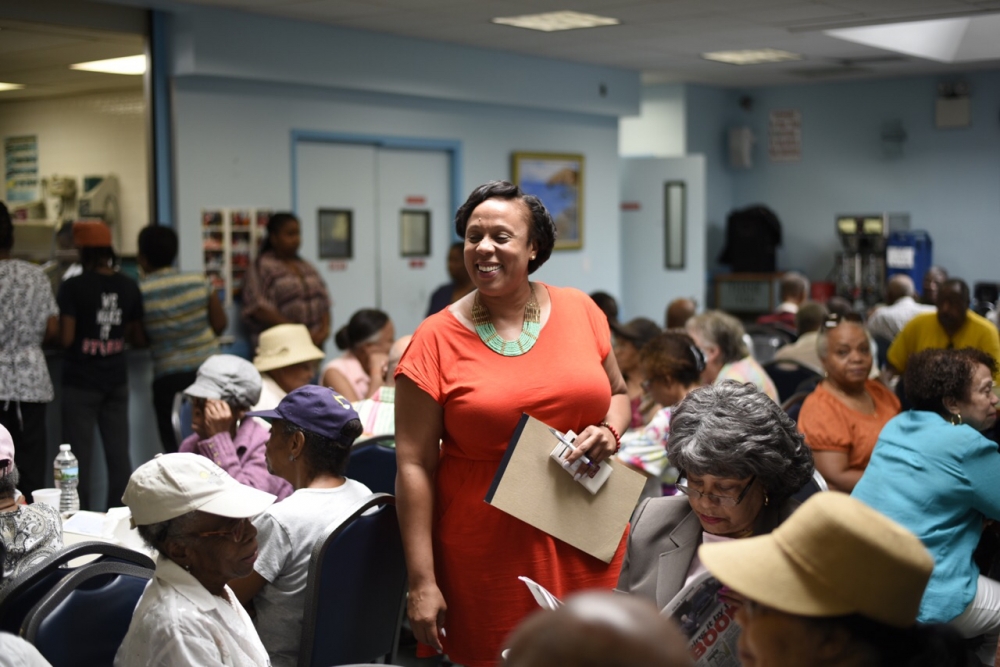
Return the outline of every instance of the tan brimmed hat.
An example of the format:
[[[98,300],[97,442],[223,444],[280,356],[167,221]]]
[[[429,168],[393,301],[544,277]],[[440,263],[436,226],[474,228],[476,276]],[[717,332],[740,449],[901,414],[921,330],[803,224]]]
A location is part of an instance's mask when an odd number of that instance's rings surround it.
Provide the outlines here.
[[[903,527],[848,495],[835,492],[821,492],[812,496],[771,534],[723,543],[701,545],[698,554],[705,567],[725,585],[742,595],[769,607],[791,614],[809,617],[825,617],[857,614],[896,627],[905,628],[914,624],[924,590],[934,565],[932,557],[917,537]]]
[[[268,329],[261,333],[253,362],[258,371],[263,372],[308,361],[322,360],[325,356],[324,352],[313,344],[311,337],[307,328],[301,324],[281,324]]]

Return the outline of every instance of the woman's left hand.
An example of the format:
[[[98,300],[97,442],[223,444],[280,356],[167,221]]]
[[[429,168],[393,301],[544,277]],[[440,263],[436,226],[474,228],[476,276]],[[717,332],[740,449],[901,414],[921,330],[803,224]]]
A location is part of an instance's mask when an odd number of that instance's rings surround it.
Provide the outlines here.
[[[234,416],[229,405],[224,401],[212,399],[207,399],[205,407],[205,417],[204,419],[206,435],[206,439],[214,436],[220,433],[230,431],[235,420]]]
[[[594,463],[599,463],[611,456],[617,450],[617,443],[615,437],[607,427],[598,425],[587,426],[579,435],[574,442],[575,451],[567,459],[570,463],[585,455]]]

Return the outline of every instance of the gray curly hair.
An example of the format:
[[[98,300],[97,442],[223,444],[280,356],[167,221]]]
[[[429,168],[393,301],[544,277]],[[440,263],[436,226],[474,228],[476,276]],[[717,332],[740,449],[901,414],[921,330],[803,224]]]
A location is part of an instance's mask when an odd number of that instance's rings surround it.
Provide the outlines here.
[[[688,320],[686,327],[689,334],[694,332],[708,344],[717,346],[721,352],[722,363],[731,363],[741,360],[750,354],[743,337],[745,333],[745,329],[738,319],[726,313],[716,310],[711,310],[695,316]]]
[[[684,473],[740,479],[755,476],[772,498],[780,500],[788,497],[803,487],[813,474],[814,466],[812,454],[795,424],[780,407],[751,384],[726,381],[716,385],[701,387],[688,394],[671,414],[668,456],[671,463]]]

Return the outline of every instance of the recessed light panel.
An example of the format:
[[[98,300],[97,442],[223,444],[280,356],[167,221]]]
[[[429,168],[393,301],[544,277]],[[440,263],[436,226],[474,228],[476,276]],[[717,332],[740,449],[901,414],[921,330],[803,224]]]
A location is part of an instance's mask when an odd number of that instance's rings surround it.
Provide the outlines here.
[[[10,83],[4,82],[0,82],[0,92],[21,89],[25,87],[23,84]]]
[[[618,19],[573,11],[558,11],[545,13],[510,17],[500,17],[491,19],[492,23],[534,30],[548,32],[617,25],[621,23]]]
[[[104,73],[128,75],[141,75],[145,73],[146,69],[146,59],[145,55],[131,56],[79,63],[70,65],[70,69]]]
[[[946,63],[969,62],[1000,59],[1000,42],[996,39],[1000,26],[1000,14],[985,14],[972,16],[875,25],[824,31],[829,36],[895,52]]]
[[[712,61],[736,65],[749,65],[769,63],[802,60],[802,55],[778,49],[765,48],[763,49],[754,49],[730,51],[723,51],[703,53],[702,58]]]

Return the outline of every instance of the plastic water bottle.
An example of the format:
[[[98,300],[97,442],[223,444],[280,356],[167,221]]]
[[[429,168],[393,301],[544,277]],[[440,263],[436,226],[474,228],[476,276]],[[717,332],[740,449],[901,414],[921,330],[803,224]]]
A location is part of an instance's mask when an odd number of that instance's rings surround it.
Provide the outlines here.
[[[78,491],[79,475],[79,462],[72,452],[69,444],[60,444],[59,452],[54,461],[54,473],[55,487],[61,490],[60,513],[74,513],[80,510],[80,503]]]

